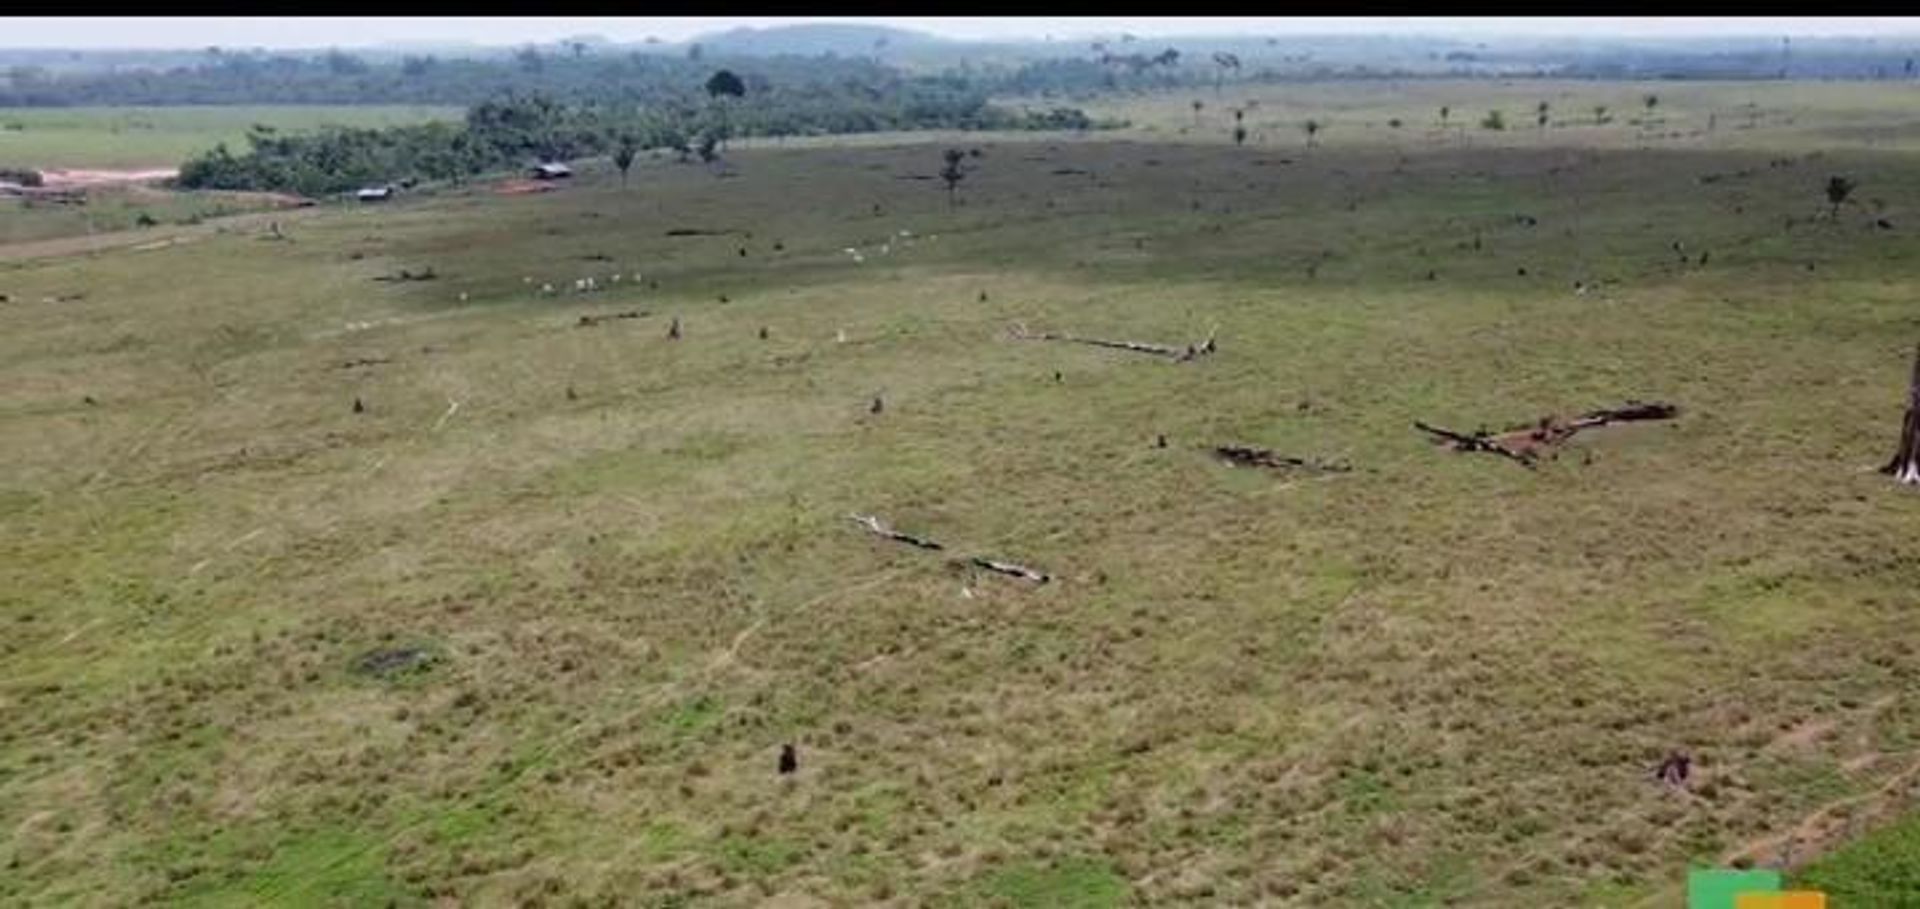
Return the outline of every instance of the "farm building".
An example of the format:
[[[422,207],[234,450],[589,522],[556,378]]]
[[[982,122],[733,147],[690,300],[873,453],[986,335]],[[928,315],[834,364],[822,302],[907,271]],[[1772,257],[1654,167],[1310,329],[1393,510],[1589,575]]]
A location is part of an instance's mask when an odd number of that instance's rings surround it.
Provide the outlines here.
[[[564,179],[572,176],[572,171],[566,164],[554,162],[545,162],[533,166],[529,171],[529,175],[535,179],[546,180]]]

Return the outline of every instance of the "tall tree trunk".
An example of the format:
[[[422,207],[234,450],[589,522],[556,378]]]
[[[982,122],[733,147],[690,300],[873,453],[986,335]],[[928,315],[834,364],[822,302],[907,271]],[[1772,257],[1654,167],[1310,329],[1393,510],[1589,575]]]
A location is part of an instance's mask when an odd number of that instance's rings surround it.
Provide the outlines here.
[[[1898,483],[1909,485],[1920,485],[1920,348],[1917,348],[1910,386],[1908,407],[1904,418],[1899,445],[1896,455],[1881,471],[1894,477]]]

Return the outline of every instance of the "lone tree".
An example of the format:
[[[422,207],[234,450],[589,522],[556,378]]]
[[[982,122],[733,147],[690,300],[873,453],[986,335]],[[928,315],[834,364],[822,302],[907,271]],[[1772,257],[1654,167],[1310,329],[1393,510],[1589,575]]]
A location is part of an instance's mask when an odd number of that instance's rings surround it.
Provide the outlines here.
[[[746,93],[746,85],[740,77],[727,69],[722,69],[715,72],[706,83],[705,88],[716,109],[720,121],[719,130],[722,139],[726,138],[731,132],[726,103],[722,100],[729,97],[737,99],[743,98]]]
[[[612,156],[612,160],[620,172],[623,189],[626,185],[629,171],[635,159],[638,149],[637,144],[632,136],[622,136]]]
[[[1236,125],[1233,131],[1233,138],[1236,146],[1243,146],[1247,137],[1247,131],[1244,126]]]
[[[743,97],[746,91],[745,85],[741,78],[729,70],[722,69],[715,72],[706,83],[705,88],[710,97],[716,100],[724,96]]]
[[[1549,113],[1550,107],[1548,101],[1539,101],[1536,108],[1537,125],[1540,130],[1544,131],[1549,121]]]
[[[1440,124],[1444,129],[1448,124],[1451,110],[1449,106],[1442,105],[1439,109]]]
[[[1910,382],[1908,406],[1904,418],[1898,449],[1892,460],[1880,471],[1893,477],[1902,485],[1920,485],[1920,347],[1917,347],[1913,370]]]
[[[943,152],[944,165],[939,175],[944,182],[948,192],[950,209],[955,205],[957,186],[966,175],[962,165],[966,154],[958,148],[949,148]]]
[[[1204,101],[1195,98],[1191,103],[1191,107],[1194,115],[1194,126],[1199,127],[1201,114],[1204,107]]]
[[[1237,76],[1241,66],[1241,62],[1237,55],[1226,52],[1218,52],[1213,55],[1213,59],[1217,67],[1216,74],[1216,96],[1220,95],[1225,74],[1228,69],[1233,70]]]
[[[1307,135],[1307,146],[1312,147],[1315,142],[1317,134],[1323,127],[1317,120],[1309,119],[1303,124],[1303,128]]]
[[[1609,121],[1607,115],[1609,109],[1607,105],[1597,105],[1593,108],[1596,125],[1602,125]]]
[[[1839,207],[1846,202],[1857,184],[1853,181],[1843,176],[1832,176],[1827,182],[1825,189],[1825,194],[1830,206],[1830,217],[1837,220]]]

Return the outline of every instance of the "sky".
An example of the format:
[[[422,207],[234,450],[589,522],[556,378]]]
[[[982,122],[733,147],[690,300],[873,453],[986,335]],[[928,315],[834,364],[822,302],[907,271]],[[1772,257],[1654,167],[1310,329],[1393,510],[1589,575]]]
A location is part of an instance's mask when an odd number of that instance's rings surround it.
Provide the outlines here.
[[[0,17],[0,48],[202,48],[208,46],[285,48],[356,47],[439,41],[509,46],[592,34],[621,42],[639,41],[651,36],[672,42],[738,26],[759,27],[807,22],[867,23],[909,28],[962,39],[1072,39],[1127,32],[1146,38],[1200,35],[1380,34],[1669,37],[1786,35],[1810,37],[1836,35],[1920,38],[1920,17],[1212,17],[667,17],[645,18],[559,17]]]

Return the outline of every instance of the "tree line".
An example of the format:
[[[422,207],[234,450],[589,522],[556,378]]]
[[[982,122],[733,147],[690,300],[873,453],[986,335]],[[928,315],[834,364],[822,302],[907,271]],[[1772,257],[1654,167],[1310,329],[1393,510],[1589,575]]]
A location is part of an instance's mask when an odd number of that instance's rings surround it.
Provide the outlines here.
[[[364,186],[425,180],[457,182],[475,175],[545,161],[611,154],[630,162],[635,151],[671,151],[683,159],[715,160],[729,138],[837,134],[889,130],[939,129],[952,130],[1087,129],[1101,126],[1077,108],[1017,112],[989,104],[983,95],[954,86],[900,78],[855,90],[805,83],[784,89],[761,78],[720,69],[690,91],[646,103],[623,98],[570,101],[544,93],[509,92],[469,107],[464,120],[380,128],[326,127],[316,131],[286,135],[264,124],[249,129],[246,149],[236,152],[223,144],[182,164],[178,183],[187,188],[271,190],[319,196]]]

